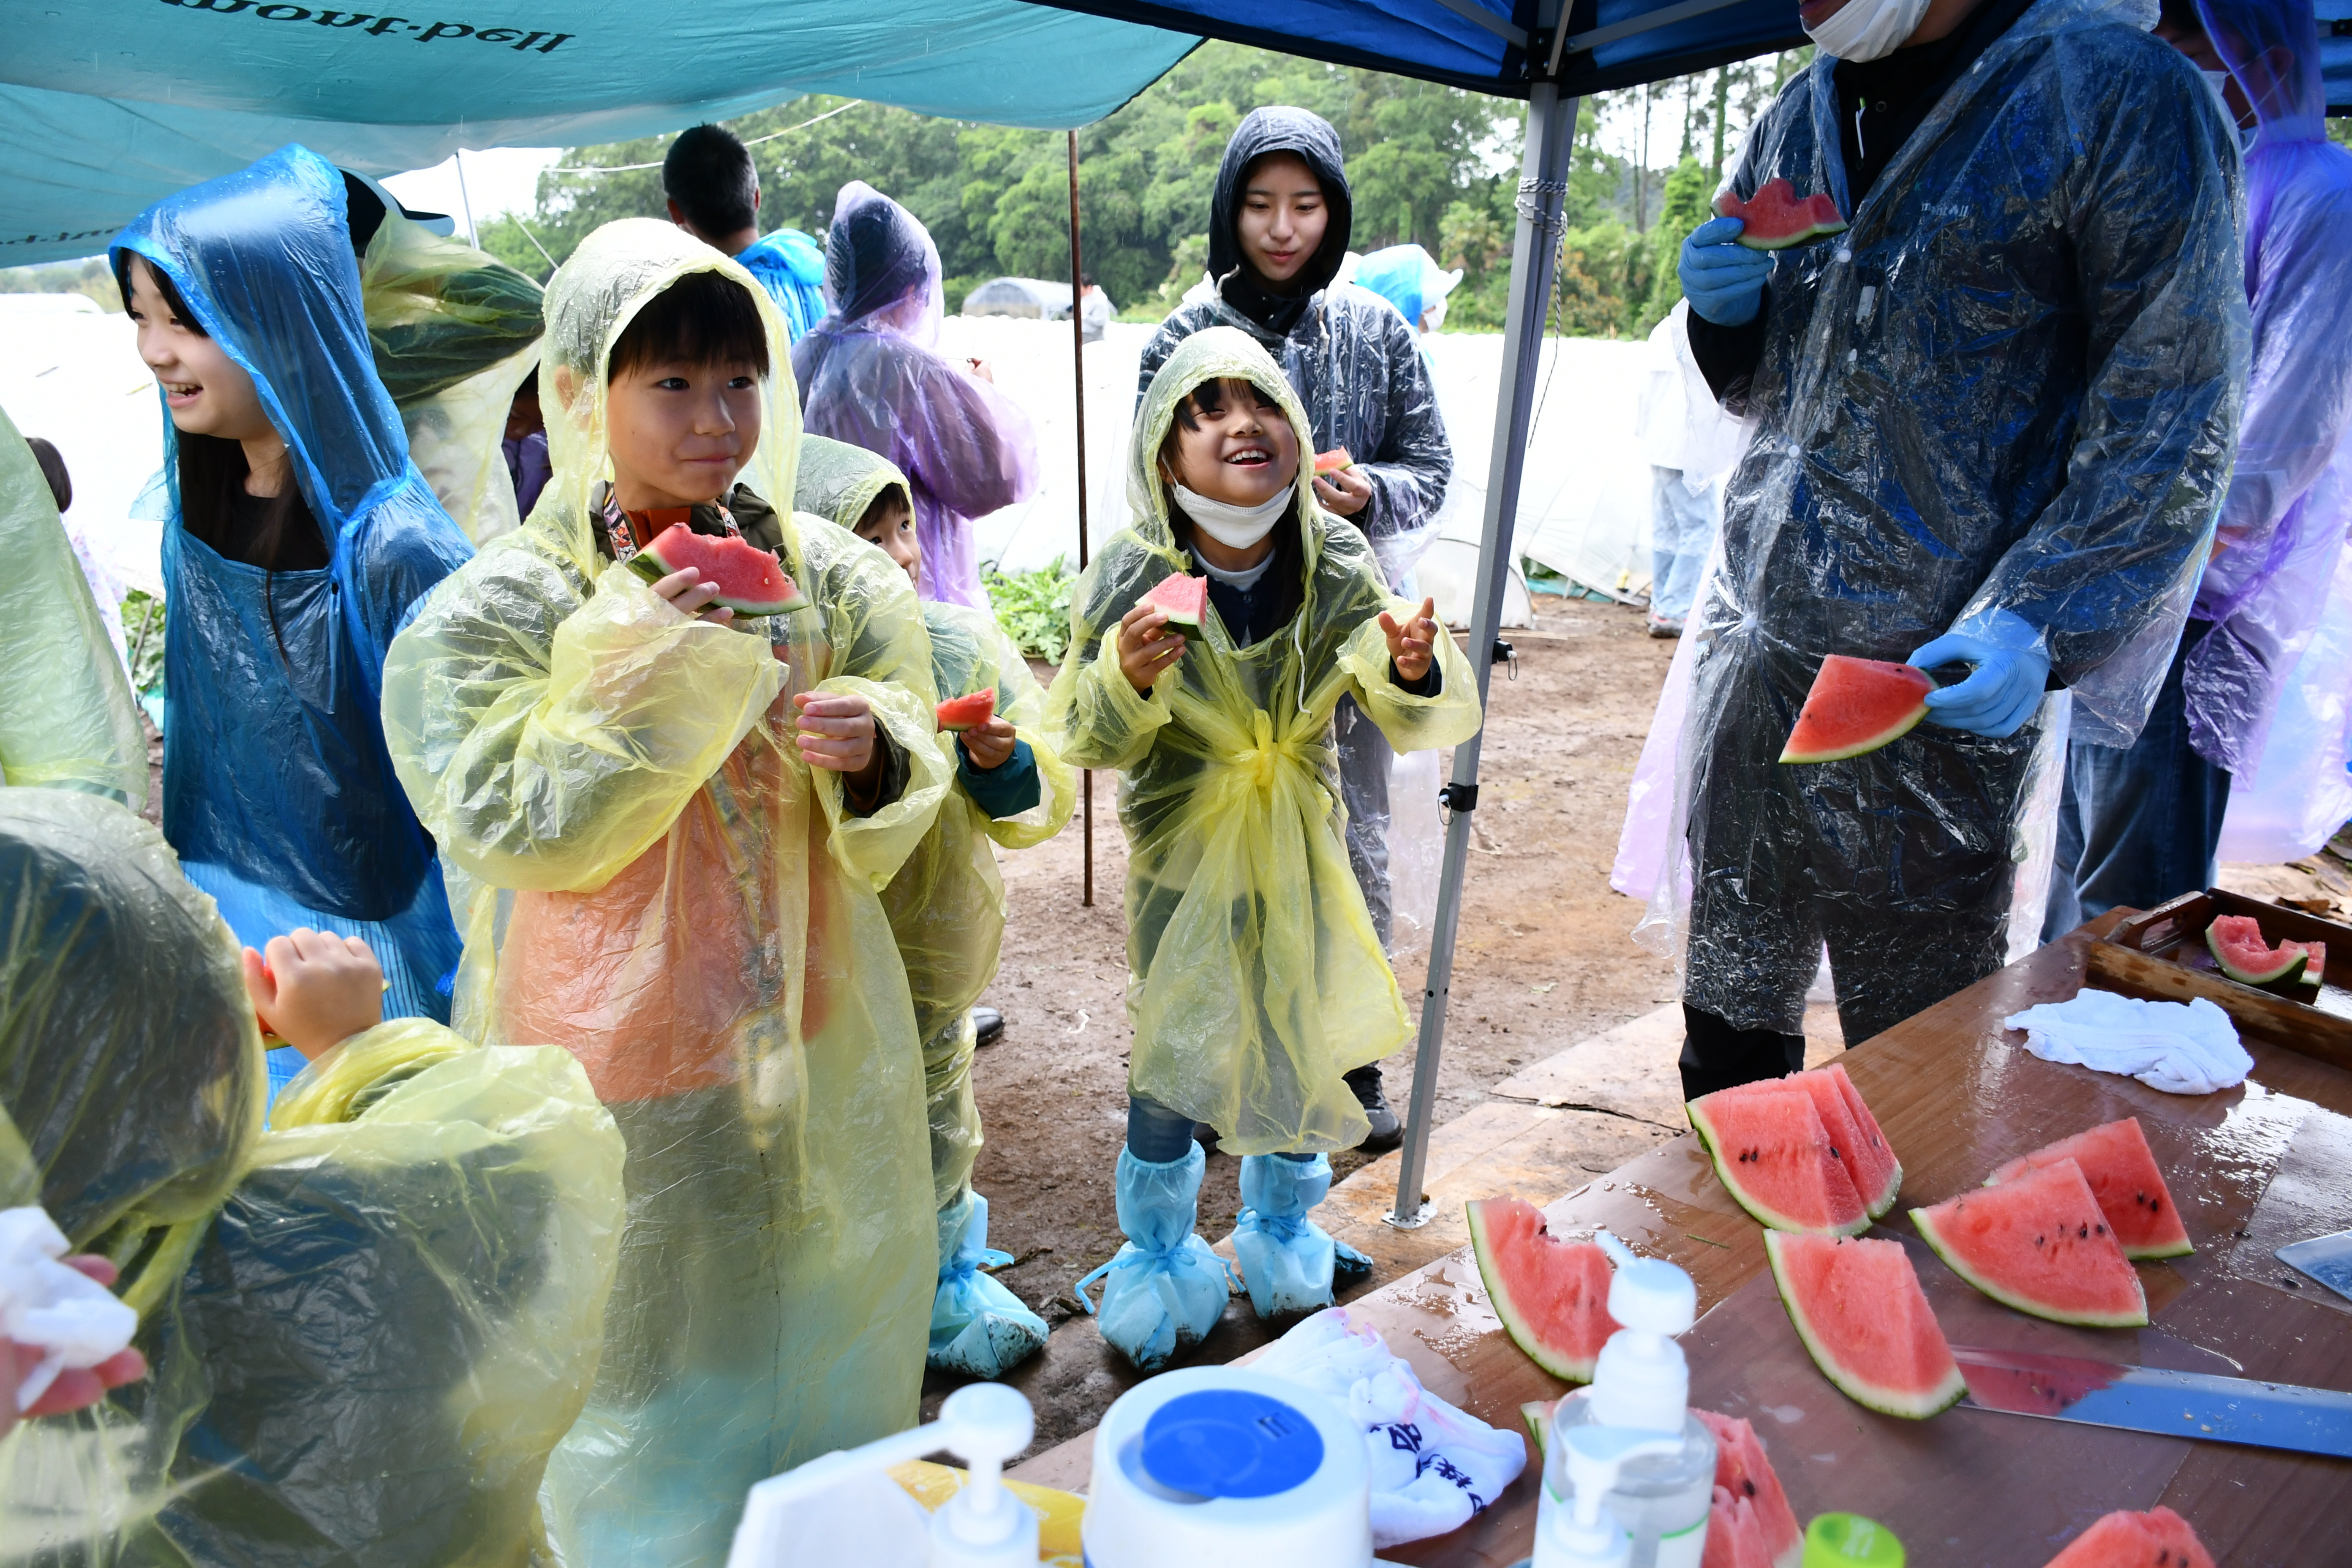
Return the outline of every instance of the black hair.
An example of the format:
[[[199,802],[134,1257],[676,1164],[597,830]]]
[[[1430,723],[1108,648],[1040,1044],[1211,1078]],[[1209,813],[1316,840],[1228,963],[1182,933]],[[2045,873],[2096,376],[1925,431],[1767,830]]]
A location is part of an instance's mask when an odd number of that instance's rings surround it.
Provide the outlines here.
[[[682,132],[667,150],[661,168],[666,196],[676,204],[686,221],[706,237],[728,236],[754,226],[759,184],[752,160],[743,142],[724,126],[704,124]]]
[[[885,486],[869,502],[850,531],[862,536],[867,528],[880,526],[884,520],[895,513],[904,513],[911,521],[912,512],[907,490],[896,482]]]
[[[1228,383],[1247,386],[1264,406],[1280,409],[1278,397],[1244,378],[1212,378],[1199,384],[1179,399],[1174,410],[1174,421],[1188,431],[1198,431],[1200,417],[1221,413],[1224,408]]]
[[[2194,0],[2160,0],[2160,17],[2162,22],[2177,31],[2193,36],[2205,34],[2208,29]]]
[[[740,283],[715,270],[698,270],[686,274],[645,306],[630,321],[613,347],[607,369],[607,382],[639,365],[680,363],[707,366],[749,364],[762,377],[772,371],[765,326],[754,300]]]
[[[53,444],[41,437],[26,437],[26,443],[34,454],[61,515],[71,507],[73,491],[69,473],[60,453]]]

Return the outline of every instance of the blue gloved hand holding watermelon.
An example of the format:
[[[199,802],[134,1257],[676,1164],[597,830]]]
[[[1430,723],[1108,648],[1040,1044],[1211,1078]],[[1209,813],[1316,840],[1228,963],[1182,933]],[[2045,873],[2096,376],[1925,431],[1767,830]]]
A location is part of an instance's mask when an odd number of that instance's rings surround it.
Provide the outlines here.
[[[1738,328],[1753,321],[1761,308],[1764,286],[1772,266],[1772,251],[1742,245],[1738,238],[1745,226],[1739,218],[1717,216],[1699,226],[1682,242],[1677,268],[1681,286],[1694,311],[1716,325]]]
[[[1931,670],[1939,664],[1968,663],[1975,668],[1965,680],[1926,695],[1928,722],[1998,739],[2011,736],[2034,714],[2044,691],[2051,661],[2039,630],[2012,612],[1998,608],[1962,619],[1951,631],[1914,651],[1907,662],[1918,668]]]

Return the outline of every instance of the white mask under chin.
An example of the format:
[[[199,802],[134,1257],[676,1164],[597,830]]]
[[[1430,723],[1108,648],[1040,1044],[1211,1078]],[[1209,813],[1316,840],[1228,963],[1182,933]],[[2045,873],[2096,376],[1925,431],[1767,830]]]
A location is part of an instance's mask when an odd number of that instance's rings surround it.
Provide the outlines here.
[[[1848,0],[1844,5],[1819,24],[1803,24],[1804,30],[1821,50],[1843,61],[1867,61],[1881,58],[1901,47],[1921,22],[1930,0]]]
[[[1239,506],[1210,499],[1171,481],[1172,493],[1186,516],[1210,537],[1228,548],[1247,549],[1259,543],[1286,514],[1294,499],[1294,491],[1287,488],[1256,507]]]

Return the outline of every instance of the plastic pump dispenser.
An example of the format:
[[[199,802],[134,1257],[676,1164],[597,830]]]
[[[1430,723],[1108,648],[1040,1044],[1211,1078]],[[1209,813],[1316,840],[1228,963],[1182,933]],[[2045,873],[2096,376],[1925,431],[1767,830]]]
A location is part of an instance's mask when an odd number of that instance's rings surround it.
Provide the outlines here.
[[[730,1551],[727,1568],[795,1568],[801,1564],[856,1563],[868,1568],[1034,1568],[1040,1553],[1038,1516],[1002,1484],[1003,1464],[1027,1446],[1034,1430],[1027,1399],[1002,1384],[974,1384],[948,1395],[936,1422],[855,1448],[828,1454],[751,1488]],[[929,1517],[887,1473],[892,1467],[945,1449],[967,1461],[970,1479]]]
[[[1696,1321],[1696,1287],[1684,1270],[1663,1259],[1641,1258],[1605,1230],[1595,1237],[1616,1267],[1609,1296],[1609,1313],[1621,1326],[1603,1346],[1590,1389],[1563,1398],[1554,1411],[1533,1568],[1588,1568],[1622,1563],[1627,1568],[1696,1568],[1703,1555],[1716,1461],[1714,1436],[1687,1413],[1688,1369],[1675,1338]]]

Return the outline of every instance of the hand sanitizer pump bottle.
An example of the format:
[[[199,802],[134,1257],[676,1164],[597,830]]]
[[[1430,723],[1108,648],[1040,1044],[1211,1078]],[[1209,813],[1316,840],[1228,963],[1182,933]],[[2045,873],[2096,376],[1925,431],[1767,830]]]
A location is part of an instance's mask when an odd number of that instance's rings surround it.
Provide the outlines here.
[[[1591,1387],[1562,1399],[1554,1411],[1538,1514],[1533,1568],[1583,1568],[1588,1557],[1566,1553],[1569,1527],[1586,1513],[1584,1489],[1601,1485],[1607,1494],[1593,1502],[1615,1519],[1630,1538],[1628,1568],[1698,1568],[1704,1552],[1716,1466],[1713,1435],[1687,1413],[1688,1371],[1683,1352],[1672,1337],[1690,1328],[1696,1318],[1696,1288],[1685,1271],[1662,1259],[1641,1258],[1604,1230],[1596,1238],[1617,1265],[1609,1297],[1609,1313],[1622,1326],[1602,1349]],[[1576,1463],[1573,1456],[1591,1445],[1586,1428],[1612,1435],[1606,1475],[1593,1458]]]

